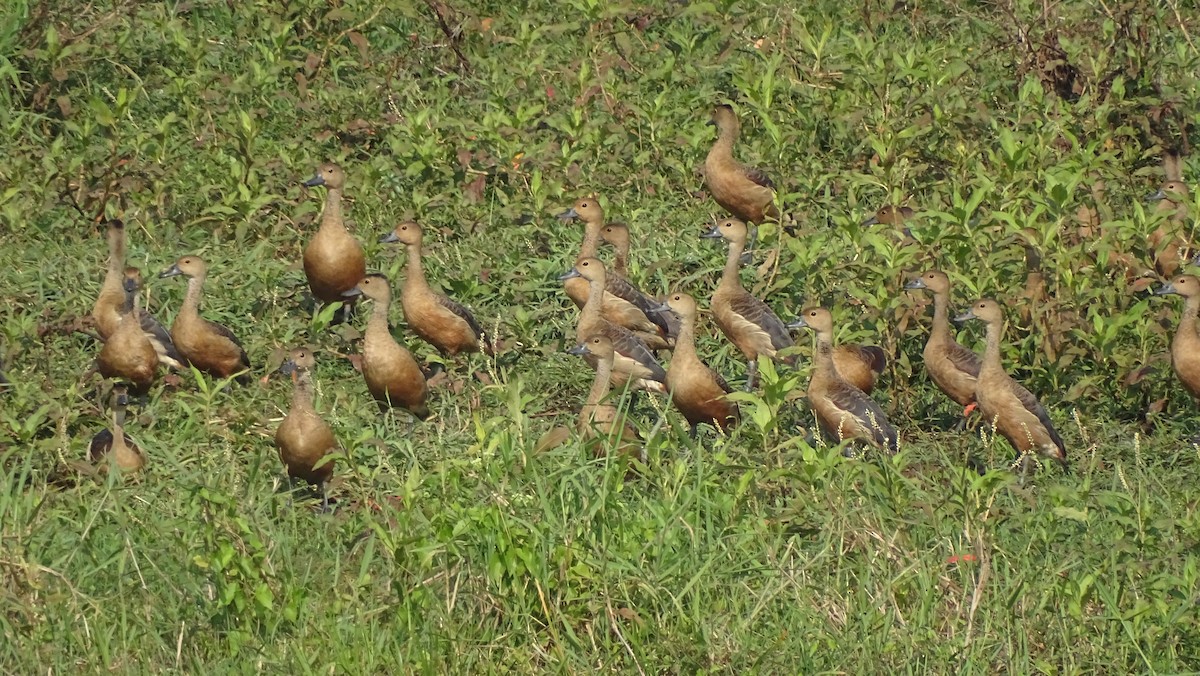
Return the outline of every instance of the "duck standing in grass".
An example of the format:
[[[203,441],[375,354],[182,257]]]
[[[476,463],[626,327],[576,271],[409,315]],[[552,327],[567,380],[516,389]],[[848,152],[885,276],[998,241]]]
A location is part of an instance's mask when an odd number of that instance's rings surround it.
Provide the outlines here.
[[[146,462],[145,456],[138,445],[125,433],[124,426],[128,396],[124,386],[119,385],[113,389],[112,400],[112,428],[103,430],[93,437],[89,445],[89,457],[92,463],[99,463],[108,458],[120,470],[126,472],[135,472],[142,469]]]
[[[344,321],[350,316],[353,300],[342,294],[353,289],[366,274],[365,258],[361,244],[348,230],[343,219],[342,194],[346,180],[345,173],[339,165],[327,162],[319,167],[314,177],[305,182],[306,187],[324,186],[327,192],[318,230],[303,250],[303,267],[312,295],[324,303],[340,302],[344,304],[339,314],[339,321]]]
[[[158,354],[138,321],[140,314],[139,298],[140,276],[124,277],[126,301],[117,326],[104,343],[97,359],[97,368],[104,377],[121,380],[129,384],[134,394],[141,395],[147,393],[156,378],[159,361]]]
[[[808,328],[815,332],[816,344],[813,373],[807,391],[810,405],[823,432],[833,441],[859,440],[894,453],[898,451],[898,433],[890,423],[881,407],[868,395],[842,377],[834,365],[833,324],[832,314],[826,309],[817,307],[803,309],[793,327]]]
[[[914,290],[921,289],[929,290],[934,296],[934,313],[929,337],[923,352],[923,359],[926,370],[937,387],[958,404],[965,407],[963,411],[964,420],[976,406],[976,392],[982,361],[978,355],[956,342],[949,325],[950,281],[946,273],[936,270],[929,270],[907,284],[905,288]]]
[[[388,279],[381,275],[368,275],[354,288],[346,292],[348,298],[362,296],[374,302],[374,307],[368,322],[363,341],[361,370],[368,389],[383,413],[394,407],[405,409],[418,419],[425,420],[431,415],[427,405],[428,387],[425,375],[410,352],[396,341],[389,330],[388,315],[391,299],[391,291]]]
[[[584,405],[581,409],[577,429],[583,439],[600,439],[602,444],[597,450],[604,450],[611,446],[620,454],[635,457],[642,457],[641,436],[611,402],[611,383],[615,354],[613,342],[604,334],[596,334],[590,336],[568,351],[569,354],[590,358],[596,362],[595,376]]]
[[[325,457],[338,450],[338,445],[330,427],[313,406],[311,370],[315,367],[315,358],[311,350],[303,347],[291,350],[288,359],[280,366],[280,372],[292,376],[294,388],[290,409],[276,431],[275,440],[281,459],[286,467],[289,478],[302,480],[321,491],[323,507],[328,509],[328,498],[326,486],[333,473],[333,462]]]
[[[182,275],[188,278],[187,291],[182,305],[171,328],[171,335],[177,348],[183,357],[198,369],[220,378],[228,378],[236,375],[237,382],[244,384],[249,382],[248,371],[251,367],[248,356],[239,340],[227,327],[199,316],[199,307],[208,268],[205,262],[197,256],[184,256],[158,276],[164,278]]]
[[[707,189],[718,204],[736,218],[747,223],[760,224],[768,220],[779,221],[779,213],[774,204],[775,192],[773,182],[762,170],[742,164],[732,154],[740,133],[740,121],[730,105],[719,105],[714,108],[709,124],[717,127],[718,137],[706,157],[704,165],[705,182]]]
[[[92,308],[91,316],[101,340],[107,340],[117,329],[127,303],[126,282],[131,279],[141,288],[141,273],[136,267],[125,267],[126,253],[126,235],[124,223],[118,219],[106,221],[106,235],[109,252],[106,273],[99,295]],[[140,308],[136,317],[143,331],[159,356],[159,361],[172,368],[182,368],[181,359],[168,332],[150,313]]]
[[[1190,275],[1183,275],[1176,278],[1156,291],[1156,295],[1176,294],[1185,298],[1184,308],[1177,331],[1172,341],[1171,349],[1172,367],[1178,378],[1190,395],[1200,401],[1200,329],[1197,325],[1197,318],[1200,313],[1200,278]]]
[[[986,323],[987,341],[978,378],[976,396],[985,424],[992,425],[1020,455],[1019,460],[1024,468],[1028,453],[1035,453],[1057,461],[1065,471],[1069,469],[1065,444],[1052,423],[1046,410],[1033,394],[1006,374],[1001,361],[1000,346],[1004,330],[1003,309],[995,300],[983,299],[975,302],[968,311],[958,317],[956,321],[976,319]]]
[[[699,358],[695,346],[695,329],[698,312],[697,304],[691,296],[683,293],[669,295],[667,306],[680,317],[681,323],[678,340],[667,370],[666,384],[673,403],[689,423],[691,437],[696,438],[699,424],[707,424],[726,433],[739,422],[739,412],[736,404],[726,397],[732,390],[726,381]]]

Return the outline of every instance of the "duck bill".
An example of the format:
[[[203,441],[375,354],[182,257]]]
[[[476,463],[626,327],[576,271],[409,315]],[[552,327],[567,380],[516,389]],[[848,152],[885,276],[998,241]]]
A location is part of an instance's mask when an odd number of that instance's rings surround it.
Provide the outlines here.
[[[1159,190],[1152,194],[1146,197],[1146,201],[1153,202],[1160,201],[1168,197],[1163,189],[1159,189]]]
[[[723,236],[718,225],[713,225],[706,231],[699,236],[703,239],[718,239],[723,237]]]
[[[570,279],[583,277],[582,275],[574,268],[558,276],[558,281],[566,281]]]
[[[905,288],[910,290],[925,289],[928,287],[922,278],[917,278],[912,280],[905,285]]]
[[[394,243],[399,241],[399,236],[393,231],[384,235],[379,239],[379,243]]]
[[[311,178],[302,183],[307,187],[312,187],[321,186],[325,184],[325,179],[319,173]]]
[[[341,293],[341,297],[347,299],[352,299],[357,298],[362,295],[362,291],[357,287],[348,290]]]
[[[786,325],[786,328],[791,329],[795,329],[808,328],[809,326],[803,318],[800,318]]]
[[[866,227],[878,224],[879,220],[877,216],[872,216],[860,222],[860,227]]]
[[[1169,283],[1153,291],[1154,295],[1164,295],[1177,294],[1178,292],[1174,285]]]
[[[167,278],[177,276],[182,274],[182,270],[179,268],[178,264],[173,264],[173,265],[159,274],[159,278]]]
[[[294,360],[287,360],[279,367],[278,372],[284,375],[291,375],[295,373],[297,369],[297,366]]]
[[[953,321],[960,323],[968,321],[977,318],[973,311],[969,310],[968,311],[959,315],[954,317]]]
[[[557,215],[558,220],[568,221],[573,220],[579,217],[578,213],[573,207]]]
[[[567,354],[578,356],[582,356],[587,354],[588,352],[587,346],[584,344],[578,344],[566,350]]]

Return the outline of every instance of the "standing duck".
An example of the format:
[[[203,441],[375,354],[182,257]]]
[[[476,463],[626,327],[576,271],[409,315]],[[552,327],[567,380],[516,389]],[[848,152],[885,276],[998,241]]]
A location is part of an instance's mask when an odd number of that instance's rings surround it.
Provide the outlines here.
[[[793,342],[785,325],[767,305],[744,289],[739,278],[740,259],[746,245],[748,233],[745,223],[737,219],[727,219],[717,223],[701,237],[711,239],[724,238],[729,244],[726,265],[711,300],[711,307],[716,323],[724,334],[743,354],[747,361],[747,390],[753,390],[757,384],[757,360],[760,354],[775,359],[778,352],[792,346]],[[795,357],[782,359],[790,365],[794,365]]]
[[[1190,275],[1184,275],[1176,278],[1156,291],[1157,295],[1177,294],[1185,298],[1184,310],[1171,346],[1172,366],[1177,376],[1188,392],[1196,399],[1200,401],[1200,329],[1197,325],[1197,317],[1200,312],[1200,278]]]
[[[333,461],[324,461],[327,455],[338,450],[338,445],[330,427],[313,406],[311,369],[315,368],[315,358],[310,349],[298,348],[291,351],[288,358],[280,367],[280,372],[293,377],[294,388],[290,409],[276,431],[275,442],[290,479],[301,479],[321,491],[323,506],[328,508],[328,498],[325,488],[333,472]]]
[[[816,350],[814,358],[814,370],[807,390],[809,401],[820,427],[829,438],[837,442],[855,439],[864,441],[878,448],[884,448],[894,454],[898,449],[898,434],[879,405],[864,392],[841,376],[834,364],[833,325],[832,314],[824,308],[812,307],[803,310],[795,325],[812,329],[816,335]]]
[[[739,422],[739,412],[736,404],[725,396],[732,391],[724,379],[704,363],[697,355],[694,342],[696,321],[698,310],[695,300],[688,294],[677,293],[668,297],[667,306],[680,317],[681,326],[675,349],[667,371],[666,385],[672,401],[690,424],[690,435],[695,438],[700,424],[706,424],[727,432]]]
[[[717,126],[718,137],[705,159],[704,170],[707,189],[717,203],[736,218],[744,222],[760,224],[768,220],[779,220],[779,213],[774,204],[774,184],[763,171],[743,164],[733,157],[733,149],[740,133],[740,121],[730,105],[717,105],[708,124]]]
[[[396,407],[404,409],[420,420],[428,419],[430,412],[426,402],[428,394],[428,387],[425,376],[410,352],[396,341],[389,331],[388,315],[391,299],[391,291],[388,279],[381,275],[369,275],[360,281],[356,287],[346,292],[349,297],[363,296],[375,303],[364,335],[361,369],[369,391],[383,412]]]
[[[615,248],[613,264],[608,271],[609,275],[614,275],[621,279],[628,280],[628,262],[630,251],[630,235],[628,226],[623,223],[606,223],[601,232],[601,239]],[[680,328],[680,320],[678,316],[672,313],[652,312],[648,315],[661,331],[665,323],[666,338],[672,342],[677,338]],[[639,307],[644,307],[646,302],[654,302],[649,296],[642,294],[643,302]],[[654,341],[647,341],[649,345]]]
[[[1182,233],[1182,229],[1188,218],[1190,202],[1189,188],[1182,178],[1181,158],[1174,152],[1166,152],[1163,160],[1165,180],[1158,191],[1148,198],[1157,202],[1155,212],[1162,219],[1160,225],[1149,235],[1147,242],[1154,259],[1155,268],[1160,275],[1170,278],[1176,275],[1189,255],[1189,244]]]
[[[577,277],[585,278],[590,284],[589,297],[582,310],[577,325],[576,338],[581,342],[596,334],[602,334],[611,340],[615,349],[613,383],[619,386],[632,378],[633,387],[666,394],[666,373],[645,344],[629,330],[606,319],[601,314],[601,307],[607,276],[603,263],[595,258],[582,258],[572,269],[561,276],[560,280],[568,280]],[[588,353],[584,357],[594,368],[597,363],[595,357]]]
[[[610,401],[615,352],[613,343],[606,335],[598,333],[589,337],[570,349],[567,353],[595,360],[596,371],[593,383],[579,417],[577,430],[584,439],[602,439],[606,445],[613,444],[619,454],[640,457],[642,452],[640,435]],[[596,450],[603,450],[605,446],[601,446]]]
[[[123,472],[136,472],[144,467],[146,460],[140,448],[124,430],[124,424],[128,402],[128,395],[123,386],[118,385],[113,391],[112,400],[112,428],[103,430],[94,435],[89,445],[89,457],[92,463],[99,463],[107,457]]]
[[[342,194],[345,184],[345,173],[339,165],[327,162],[319,167],[314,177],[305,182],[306,187],[325,186],[327,191],[318,231],[303,250],[303,267],[312,294],[323,303],[341,302],[346,303],[349,299],[342,294],[354,288],[366,274],[364,253],[361,244],[347,229],[344,222],[342,208]],[[349,316],[350,305],[344,305],[340,315],[343,320]]]
[[[937,387],[958,404],[965,407],[964,417],[976,406],[976,392],[981,363],[979,356],[957,343],[951,331],[949,321],[950,281],[947,275],[941,271],[931,270],[914,279],[905,286],[909,289],[926,289],[933,293],[934,301],[934,314],[929,337],[923,352],[923,360],[927,371]]]
[[[1065,471],[1069,469],[1065,445],[1050,419],[1046,410],[1031,392],[1011,378],[1004,370],[1000,354],[1000,344],[1004,330],[1003,309],[995,300],[984,299],[975,302],[967,312],[957,317],[956,322],[977,319],[986,323],[987,342],[978,378],[976,396],[985,423],[993,426],[1019,454],[1023,465],[1027,453],[1036,453],[1057,461]]]
[[[491,355],[491,346],[482,328],[468,309],[459,303],[431,289],[424,274],[422,259],[422,229],[416,222],[402,222],[390,233],[380,239],[381,243],[403,243],[407,250],[406,277],[401,296],[401,303],[407,323],[413,332],[445,355],[454,356],[461,352],[475,352],[482,348]]]
[[[602,307],[602,315],[613,323],[631,330],[652,349],[669,349],[673,337],[668,319],[654,309],[659,305],[623,276],[610,271],[606,278],[606,284]],[[559,219],[568,220],[581,219],[584,224],[584,238],[577,261],[597,256],[598,244],[605,226],[603,210],[595,196],[578,199],[569,210],[559,215]],[[589,284],[581,278],[569,278],[563,282],[566,293],[580,309],[588,301]]]
[[[139,302],[140,276],[123,278],[126,302],[117,327],[108,337],[99,354],[97,361],[98,370],[105,377],[128,382],[134,394],[141,395],[146,393],[154,382],[159,361],[158,354],[139,323],[140,307]]]
[[[158,362],[176,370],[184,367],[183,360],[176,348],[168,330],[153,316],[145,308],[141,308],[135,313],[143,333],[158,355]],[[124,274],[123,285],[126,289],[131,283],[139,290],[143,288],[141,271],[135,267],[125,267]],[[130,304],[127,298],[126,305]]]
[[[250,361],[241,343],[229,329],[218,323],[202,318],[198,312],[204,283],[207,273],[207,264],[197,256],[184,256],[168,269],[159,274],[160,279],[184,274],[188,279],[186,296],[171,328],[171,336],[182,357],[200,370],[221,378],[228,378],[237,374],[236,381],[243,384],[249,382]]]

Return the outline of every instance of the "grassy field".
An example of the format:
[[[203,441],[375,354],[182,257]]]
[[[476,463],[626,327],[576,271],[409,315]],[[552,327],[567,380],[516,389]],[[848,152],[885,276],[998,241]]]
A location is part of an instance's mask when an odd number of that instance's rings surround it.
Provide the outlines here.
[[[10,382],[0,397],[0,671],[15,673],[186,671],[233,672],[1042,673],[1175,673],[1200,671],[1200,455],[1198,406],[1174,382],[1166,352],[1181,307],[1177,297],[1150,298],[1146,236],[1161,218],[1145,198],[1159,187],[1164,149],[1183,149],[1185,179],[1200,172],[1187,152],[1197,122],[1200,16],[1192,3],[888,2],[658,2],[491,3],[291,0],[69,3],[17,0],[0,7],[0,290],[0,358]],[[552,217],[592,190],[641,242],[631,273],[652,294],[682,288],[706,304],[726,251],[698,235],[719,213],[697,173],[714,134],[704,123],[714,102],[734,103],[745,125],[739,155],[773,175],[796,236],[764,229],[743,281],[788,320],[809,303],[835,308],[840,340],[879,343],[894,357],[876,396],[903,435],[898,457],[845,460],[836,448],[806,444],[809,337],[803,335],[799,369],[765,370],[763,391],[743,401],[746,423],[731,436],[688,439],[684,422],[659,399],[635,398],[628,413],[650,438],[648,470],[638,479],[574,441],[541,455],[532,448],[546,430],[572,422],[592,376],[566,349],[573,344],[575,311],[554,279],[573,262],[581,231]],[[498,331],[506,348],[497,359],[458,359],[432,397],[433,419],[416,425],[380,418],[351,362],[362,323],[332,327],[307,298],[299,252],[314,229],[323,193],[300,185],[327,158],[348,168],[347,213],[374,269],[398,280],[405,255],[376,241],[403,217],[425,224],[428,275]],[[203,312],[241,336],[254,363],[253,385],[226,387],[184,372],[178,385],[158,385],[128,427],[150,458],[142,475],[69,478],[105,419],[96,380],[81,379],[99,345],[76,329],[98,293],[106,253],[97,213],[126,220],[131,260],[151,277],[186,252],[210,261]],[[1018,485],[1006,443],[952,430],[956,411],[921,371],[930,299],[903,291],[904,280],[932,265],[951,272],[958,306],[986,293],[1010,305],[1005,363],[1045,403],[1068,444],[1073,474],[1048,467]],[[290,345],[318,348],[318,404],[343,444],[329,515],[289,492],[272,440],[291,393],[285,378],[262,382]],[[700,353],[739,385],[745,364],[705,320]],[[913,236],[858,224],[883,203],[914,205]],[[165,323],[176,315],[184,284],[151,279],[149,305]],[[437,354],[411,337],[395,309],[394,333],[426,361]],[[999,468],[980,476],[963,468],[969,453]],[[979,326],[959,338],[979,347]]]

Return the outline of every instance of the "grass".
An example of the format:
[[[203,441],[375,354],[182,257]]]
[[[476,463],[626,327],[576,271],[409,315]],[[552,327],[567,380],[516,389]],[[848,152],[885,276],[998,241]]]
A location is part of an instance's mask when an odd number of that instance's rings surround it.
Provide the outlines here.
[[[1200,449],[1187,441],[1200,427],[1195,404],[1176,387],[1165,358],[1179,303],[1145,295],[1146,237],[1159,219],[1143,199],[1159,185],[1162,149],[1190,147],[1195,125],[1198,21],[1190,8],[999,3],[812,3],[803,11],[767,2],[631,3],[506,3],[128,2],[76,6],[24,0],[0,8],[0,62],[4,163],[0,168],[0,355],[11,383],[0,395],[0,663],[5,671],[570,672],[1184,672],[1200,670]],[[552,218],[577,196],[598,190],[612,218],[630,221],[637,241],[633,275],[653,294],[679,287],[707,300],[725,252],[697,236],[718,212],[695,173],[713,136],[704,123],[713,101],[734,102],[745,124],[740,156],[769,170],[801,234],[781,239],[767,227],[748,283],[786,318],[811,302],[834,307],[840,340],[879,343],[895,357],[877,396],[904,439],[896,459],[845,460],[836,448],[805,443],[808,337],[799,370],[763,368],[763,392],[742,401],[747,423],[731,436],[688,440],[682,421],[654,398],[633,401],[629,413],[650,437],[648,470],[638,479],[574,441],[541,455],[531,451],[542,432],[571,420],[591,377],[568,355],[574,315],[554,278],[571,263],[581,233]],[[348,167],[348,214],[374,268],[397,279],[404,255],[374,242],[403,217],[426,224],[428,273],[500,333],[507,349],[497,360],[459,359],[432,400],[435,418],[414,428],[379,417],[349,359],[357,336],[305,302],[299,260],[322,200],[299,184],[326,158]],[[185,372],[180,386],[156,388],[129,428],[151,459],[142,476],[62,478],[105,422],[95,384],[80,379],[98,347],[75,328],[98,292],[106,252],[92,215],[122,216],[130,233],[130,262],[153,274],[189,251],[211,262],[203,311],[244,338],[257,382],[234,388]],[[928,300],[901,290],[906,277],[934,264],[952,273],[959,305],[986,293],[1010,305],[1005,362],[1046,404],[1069,446],[1074,474],[1047,468],[1022,487],[1007,470],[1008,446],[951,430],[952,410],[920,370]],[[318,403],[344,446],[329,516],[287,490],[271,438],[290,397],[285,380],[257,383],[299,342],[318,347]],[[911,203],[922,212],[911,240],[858,222],[882,203]],[[744,365],[708,325],[699,350],[722,372],[740,381]],[[150,306],[168,322],[181,301],[182,283],[150,282]],[[1040,258],[1047,291],[1039,304],[1025,298],[1028,252]],[[962,469],[969,452],[998,468],[981,477]],[[431,349],[410,339],[396,310],[394,332],[427,360]],[[1103,225],[1088,233],[1077,216],[1092,208]]]

